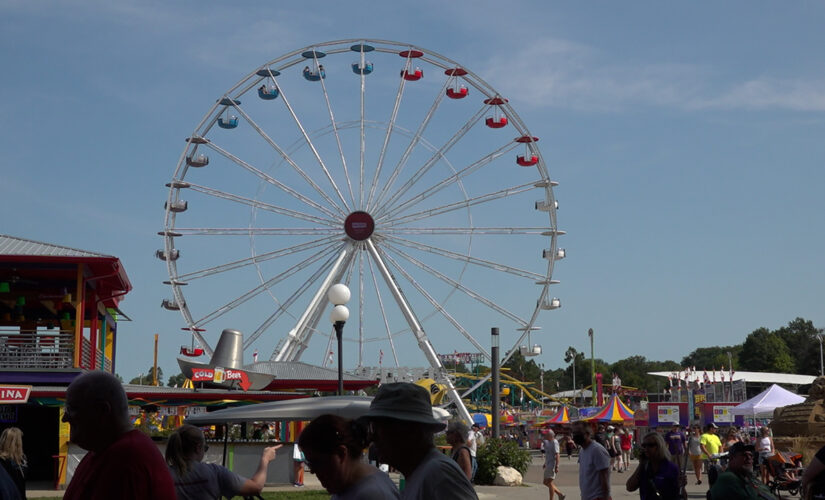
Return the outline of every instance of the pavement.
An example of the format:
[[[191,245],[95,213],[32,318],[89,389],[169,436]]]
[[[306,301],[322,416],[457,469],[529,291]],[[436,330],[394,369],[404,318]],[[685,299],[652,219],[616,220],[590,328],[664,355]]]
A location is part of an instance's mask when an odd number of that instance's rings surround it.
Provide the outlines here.
[[[503,498],[510,500],[545,500],[549,498],[548,489],[542,484],[543,472],[542,468],[543,460],[541,454],[534,454],[533,462],[524,477],[522,486],[515,487],[487,486],[475,485],[480,500]],[[578,486],[578,465],[574,456],[571,461],[562,455],[556,482],[557,486],[566,496],[566,500],[580,500],[580,492]],[[629,470],[623,473],[611,472],[611,492],[613,500],[639,499],[639,491],[627,492],[625,485],[626,480],[639,463],[633,461]],[[695,485],[695,476],[689,470],[687,491],[689,499],[705,499],[708,488],[706,476],[703,475],[703,485]],[[28,498],[62,497],[63,492],[50,489],[43,483],[30,485],[33,489],[27,491]],[[305,473],[305,489],[321,490],[322,488],[317,478],[312,473]],[[293,491],[298,489],[290,484],[286,485],[267,486],[264,491]],[[798,498],[789,495],[784,491],[781,498]],[[393,474],[397,484],[398,478]]]

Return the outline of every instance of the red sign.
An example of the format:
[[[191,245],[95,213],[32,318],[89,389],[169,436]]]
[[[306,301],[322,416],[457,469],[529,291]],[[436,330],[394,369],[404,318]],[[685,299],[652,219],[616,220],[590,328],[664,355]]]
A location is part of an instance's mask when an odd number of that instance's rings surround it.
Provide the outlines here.
[[[23,404],[27,402],[31,393],[32,387],[33,386],[31,386],[0,385],[0,404]]]
[[[194,382],[203,381],[212,381],[214,378],[214,370],[210,368],[206,368],[200,369],[192,369],[192,376],[191,380]]]

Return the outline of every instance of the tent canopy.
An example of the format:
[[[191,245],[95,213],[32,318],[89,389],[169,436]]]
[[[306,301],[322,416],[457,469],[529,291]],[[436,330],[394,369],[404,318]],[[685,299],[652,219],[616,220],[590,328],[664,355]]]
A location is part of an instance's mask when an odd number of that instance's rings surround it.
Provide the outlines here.
[[[805,398],[789,391],[775,384],[773,384],[767,389],[756,396],[736,406],[731,410],[734,415],[738,415],[749,416],[755,418],[771,418],[775,408],[783,407],[789,405],[804,402]]]
[[[619,398],[616,394],[613,394],[607,404],[595,414],[584,420],[595,420],[601,422],[622,422],[630,420],[633,420],[634,412],[627,407]]]
[[[367,412],[373,398],[365,396],[325,396],[270,402],[230,408],[193,416],[186,419],[186,423],[198,426],[218,424],[263,421],[308,421],[324,414],[332,414],[351,419],[358,418]],[[450,417],[450,413],[443,409],[433,406],[433,417],[445,423]]]

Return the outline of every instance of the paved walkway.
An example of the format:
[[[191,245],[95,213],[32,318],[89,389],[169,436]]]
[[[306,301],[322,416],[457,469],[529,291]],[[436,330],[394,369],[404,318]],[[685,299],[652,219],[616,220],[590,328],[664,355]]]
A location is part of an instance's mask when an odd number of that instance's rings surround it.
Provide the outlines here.
[[[480,500],[486,500],[498,498],[507,498],[507,500],[545,500],[549,498],[548,490],[542,483],[543,472],[542,467],[543,460],[539,457],[535,457],[532,464],[524,478],[524,484],[520,487],[475,486]],[[567,496],[567,500],[580,500],[578,484],[578,466],[575,456],[571,461],[562,456],[558,475],[556,480],[560,490]],[[631,493],[626,491],[625,483],[630,473],[637,467],[637,462],[633,461],[629,472],[623,473],[611,472],[612,498],[616,500],[639,499],[638,491]],[[689,472],[687,491],[690,499],[705,499],[707,490],[706,475],[703,479],[704,485],[694,485],[694,475]],[[42,489],[27,491],[28,498],[56,497],[62,496],[62,491]],[[314,475],[305,473],[305,489],[322,489],[320,483]],[[265,491],[289,491],[297,489],[291,485],[265,487]],[[783,492],[782,498],[799,498],[788,496],[787,492]]]

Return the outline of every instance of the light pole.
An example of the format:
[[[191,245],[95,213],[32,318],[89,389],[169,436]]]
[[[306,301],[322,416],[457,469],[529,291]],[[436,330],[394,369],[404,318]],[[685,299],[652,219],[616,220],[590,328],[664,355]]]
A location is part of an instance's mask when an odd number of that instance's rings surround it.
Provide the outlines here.
[[[596,406],[597,395],[596,392],[595,360],[594,355],[594,332],[592,328],[588,329],[588,334],[590,338],[591,354],[591,395],[592,405]]]
[[[342,346],[343,328],[349,316],[349,311],[345,304],[350,300],[351,294],[349,289],[346,285],[339,283],[330,287],[327,293],[328,299],[334,306],[330,314],[330,320],[333,324],[337,337],[338,359],[338,396],[343,395],[343,364]]]
[[[499,400],[500,396],[499,391],[499,329],[494,327],[491,330],[491,383],[492,387],[491,394],[491,405],[493,434],[493,438],[499,438],[500,434],[499,424],[500,426]]]
[[[816,334],[817,339],[819,340],[820,348],[820,374],[821,376],[825,375],[825,369],[823,369],[823,346],[822,331],[821,331]]]

